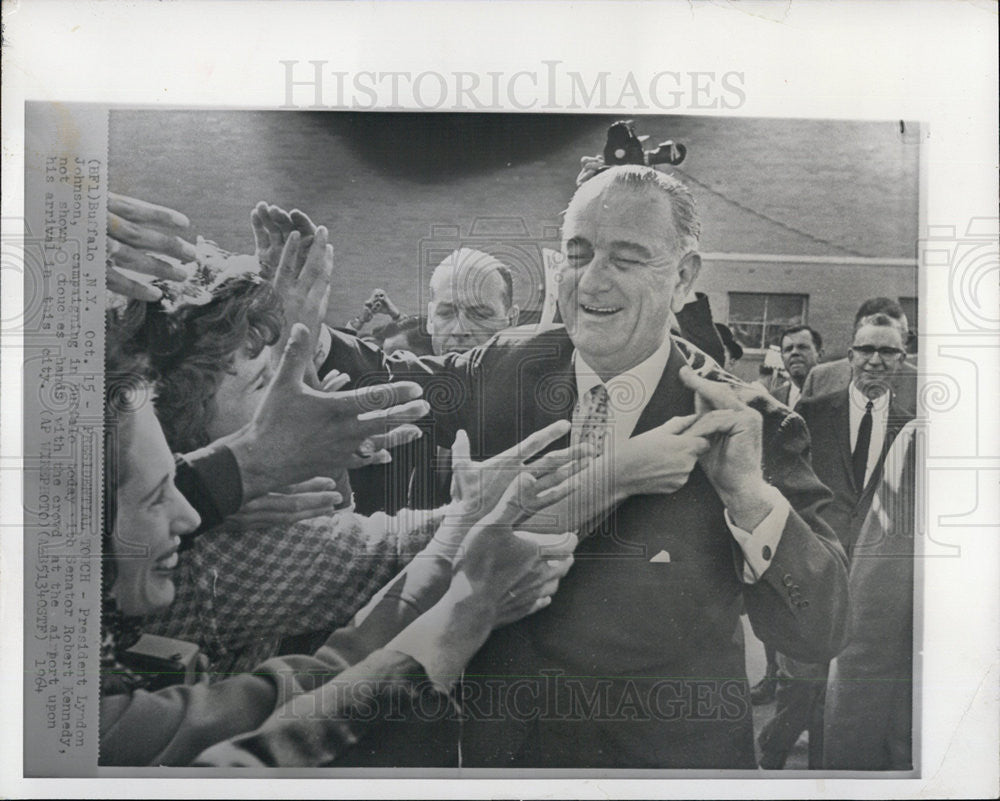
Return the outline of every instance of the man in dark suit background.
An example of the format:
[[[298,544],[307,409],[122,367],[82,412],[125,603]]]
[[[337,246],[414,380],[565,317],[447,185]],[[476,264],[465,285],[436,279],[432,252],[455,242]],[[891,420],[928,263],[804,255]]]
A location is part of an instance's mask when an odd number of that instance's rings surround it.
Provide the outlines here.
[[[896,405],[893,395],[894,380],[906,355],[899,324],[885,313],[859,319],[848,355],[852,378],[848,388],[816,398],[804,399],[797,408],[809,426],[812,442],[812,463],[818,477],[834,492],[834,501],[822,511],[822,516],[839,535],[849,559],[880,479],[885,456],[899,431],[914,417],[911,412]],[[810,767],[822,767],[822,710],[828,665],[821,663],[806,663],[782,653],[778,657],[777,711],[761,732],[762,767],[780,769],[800,733],[808,727],[810,734]]]
[[[816,365],[809,373],[802,386],[802,398],[817,397],[847,388],[852,379],[852,370],[848,359],[844,358]],[[856,329],[861,319],[876,314],[884,314],[894,321],[899,329],[905,348],[910,337],[909,322],[899,303],[887,297],[877,297],[866,300],[859,308],[855,316],[854,325]],[[892,379],[892,386],[895,404],[912,415],[916,415],[917,395],[917,368],[903,359]]]
[[[700,268],[699,225],[690,193],[680,182],[649,167],[613,167],[580,187],[566,212],[559,306],[565,324],[539,333],[508,331],[466,354],[420,359],[380,359],[353,366],[338,352],[335,363],[353,376],[409,378],[422,382],[434,413],[437,444],[450,448],[458,429],[467,431],[473,459],[489,458],[554,420],[571,420],[571,441],[590,440],[601,454],[581,476],[580,490],[547,525],[555,532],[582,528],[575,566],[548,608],[524,622],[496,631],[466,672],[459,696],[464,706],[460,753],[463,766],[754,768],[753,731],[739,617],[745,606],[757,634],[802,659],[827,660],[842,648],[847,605],[845,557],[836,537],[817,515],[829,495],[807,464],[808,437],[801,419],[759,392],[746,391],[702,353],[669,333],[671,313],[681,309]],[[456,752],[413,760],[412,753],[432,738],[424,732],[421,743],[379,744],[382,764],[455,764]],[[430,676],[448,685],[456,676]]]

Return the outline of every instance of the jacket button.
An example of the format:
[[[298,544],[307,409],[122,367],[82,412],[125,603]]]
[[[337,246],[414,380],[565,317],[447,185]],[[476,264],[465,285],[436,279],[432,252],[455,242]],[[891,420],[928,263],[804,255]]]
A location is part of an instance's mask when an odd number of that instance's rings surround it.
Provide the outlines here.
[[[807,608],[810,604],[808,600],[802,600],[798,605],[802,608]]]
[[[791,587],[794,583],[794,582],[790,574],[785,574],[782,579],[783,582],[786,587]]]
[[[765,545],[762,549],[762,557],[765,561],[769,561],[772,556],[772,552],[769,546]]]

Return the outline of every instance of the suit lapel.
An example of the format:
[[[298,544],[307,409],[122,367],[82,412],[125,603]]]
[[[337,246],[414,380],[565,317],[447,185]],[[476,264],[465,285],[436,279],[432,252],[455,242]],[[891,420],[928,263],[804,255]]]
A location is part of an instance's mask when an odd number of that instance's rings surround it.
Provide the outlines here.
[[[857,486],[854,477],[851,443],[850,418],[849,409],[850,403],[848,390],[844,390],[833,397],[831,401],[835,415],[837,438],[837,448],[840,454],[843,468],[848,478],[849,483],[855,493],[860,494],[863,489]]]
[[[679,377],[679,369],[687,363],[675,342],[673,342],[667,364],[659,382],[631,434],[633,437],[650,430],[674,416],[692,414],[695,410],[693,392],[683,385]]]
[[[573,346],[563,328],[544,342],[543,346],[536,354],[523,356],[520,365],[520,374],[513,383],[513,391],[520,398],[520,387],[534,387],[534,396],[532,402],[521,406],[520,424],[524,426],[520,433],[519,440],[559,420],[571,420],[577,399],[575,374],[572,362]],[[569,434],[545,449],[544,453],[569,447]]]

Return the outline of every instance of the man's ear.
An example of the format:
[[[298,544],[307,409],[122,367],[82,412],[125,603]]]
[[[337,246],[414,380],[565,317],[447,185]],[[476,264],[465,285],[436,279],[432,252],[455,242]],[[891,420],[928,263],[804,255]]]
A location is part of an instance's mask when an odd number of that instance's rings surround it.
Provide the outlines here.
[[[509,324],[509,327],[516,327],[519,317],[520,310],[518,304],[513,304],[510,309],[507,316]]]
[[[671,310],[676,313],[682,310],[687,301],[701,268],[701,255],[692,251],[683,257],[677,267],[678,275],[678,281],[671,302]]]

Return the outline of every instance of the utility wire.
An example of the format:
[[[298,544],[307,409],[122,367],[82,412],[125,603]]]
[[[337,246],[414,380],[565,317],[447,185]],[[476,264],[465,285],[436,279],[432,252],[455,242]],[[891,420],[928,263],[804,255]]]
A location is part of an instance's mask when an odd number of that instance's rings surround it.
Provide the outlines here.
[[[727,203],[738,208],[743,211],[779,227],[784,230],[805,238],[814,243],[833,248],[847,254],[858,257],[869,258],[867,255],[801,230],[754,209],[730,197],[700,181],[684,170],[678,167],[671,168],[687,180]]]

